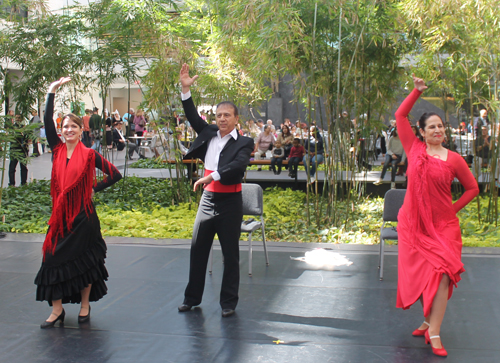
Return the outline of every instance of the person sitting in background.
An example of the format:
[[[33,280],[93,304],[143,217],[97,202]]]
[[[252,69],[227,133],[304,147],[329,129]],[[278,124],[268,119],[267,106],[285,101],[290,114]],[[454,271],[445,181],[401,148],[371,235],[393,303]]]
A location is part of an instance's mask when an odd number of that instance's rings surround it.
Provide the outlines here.
[[[264,132],[264,121],[262,119],[258,119],[257,122],[257,128],[259,129],[260,133]]]
[[[275,175],[279,175],[281,172],[282,167],[282,163],[285,157],[285,151],[280,141],[276,141],[276,142],[272,151],[271,164],[271,169]],[[276,169],[276,164],[278,167],[277,171]]]
[[[125,139],[122,129],[123,125],[122,121],[115,121],[113,125],[114,126],[113,131],[113,142],[116,146],[118,151],[123,150],[128,144],[128,160],[133,160],[132,155],[133,157],[134,150],[138,154],[139,158],[144,159],[145,157],[139,153],[139,147],[134,143],[129,142],[129,140]]]
[[[264,131],[260,134],[255,142],[254,156],[255,160],[261,160],[263,155],[265,155],[271,148],[274,143],[274,137],[271,133],[271,129],[269,125],[264,126]],[[258,171],[262,171],[262,168],[259,164]]]
[[[488,136],[488,127],[484,125],[481,129],[481,132],[475,143],[476,153],[475,157],[473,159],[473,163],[471,168],[474,175],[478,175],[481,171],[481,169],[484,163],[488,163],[490,156],[490,150],[491,146],[490,141],[490,136]]]
[[[285,151],[285,159],[289,156],[293,141],[294,137],[290,131],[290,129],[288,125],[284,124],[282,127],[281,133],[279,133],[277,139],[281,144]]]
[[[303,162],[307,173],[309,174],[310,178],[309,180],[312,185],[316,180],[316,169],[319,164],[323,163],[324,159],[324,147],[322,135],[319,131],[316,126],[311,126],[310,130],[310,134],[305,143],[305,148],[307,152],[303,158]]]
[[[392,135],[389,141],[385,160],[380,178],[372,184],[378,185],[381,184],[386,172],[388,167],[392,165],[391,178],[391,188],[395,190],[395,179],[398,165],[402,160],[403,155],[404,151],[403,146],[397,132],[397,128],[392,131]]]
[[[297,173],[298,165],[302,160],[303,157],[305,153],[305,151],[304,147],[300,144],[300,140],[296,137],[293,141],[292,145],[293,145],[290,152],[289,161],[289,173],[288,175],[293,178],[295,178]]]

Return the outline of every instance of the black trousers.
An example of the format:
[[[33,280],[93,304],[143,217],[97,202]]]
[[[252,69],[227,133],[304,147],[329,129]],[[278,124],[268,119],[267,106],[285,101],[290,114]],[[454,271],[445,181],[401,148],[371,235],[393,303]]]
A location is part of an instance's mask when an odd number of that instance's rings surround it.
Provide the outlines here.
[[[28,171],[27,166],[17,159],[12,157],[10,160],[9,167],[9,185],[11,186],[15,186],[15,178],[16,168],[18,163],[20,164],[21,174],[21,185],[23,185],[27,183]]]
[[[235,193],[216,193],[204,191],[200,203],[194,225],[190,257],[190,263],[189,282],[186,288],[184,303],[193,306],[201,304],[205,284],[205,280],[209,255],[215,234],[218,235],[224,259],[224,269],[220,297],[220,304],[222,309],[235,309],[238,302],[239,278],[239,242],[242,218],[242,197],[241,192]]]

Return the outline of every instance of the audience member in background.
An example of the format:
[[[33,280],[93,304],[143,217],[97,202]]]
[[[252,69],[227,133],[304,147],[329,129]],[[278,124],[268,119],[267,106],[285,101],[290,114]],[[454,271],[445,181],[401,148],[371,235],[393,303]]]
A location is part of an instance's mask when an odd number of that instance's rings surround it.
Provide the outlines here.
[[[285,158],[285,151],[280,141],[276,141],[276,142],[272,151],[271,164],[271,169],[275,175],[279,175],[281,172],[282,167],[282,163]],[[276,171],[276,164],[278,168]]]
[[[87,147],[91,147],[90,131],[90,127],[89,125],[90,119],[92,112],[90,109],[86,109],[85,112],[85,116],[82,117],[83,125],[83,129],[82,140],[83,144]]]
[[[135,125],[135,132],[136,136],[142,137],[144,133],[146,124],[146,120],[144,116],[144,111],[140,109],[139,109],[136,114],[133,120],[133,121]],[[137,144],[140,145],[140,140],[137,140]]]
[[[262,119],[258,119],[257,122],[257,126],[260,132],[262,133],[264,130],[264,123]]]
[[[61,128],[61,123],[63,118],[63,114],[62,112],[58,112],[58,118],[57,116],[56,121],[57,129],[60,130]]]
[[[255,160],[261,160],[263,155],[265,155],[271,148],[274,143],[274,137],[271,133],[271,129],[268,125],[264,126],[264,131],[260,134],[255,142],[254,157]],[[262,171],[262,168],[259,164],[258,171]]]
[[[296,138],[295,138],[292,143],[292,147],[290,153],[288,161],[289,167],[289,173],[288,175],[293,178],[295,178],[297,173],[298,165],[302,160],[303,157],[305,153],[305,149],[304,148],[300,143],[300,139]]]
[[[96,107],[93,108],[93,113],[89,121],[89,125],[91,133],[91,139],[92,149],[97,150],[99,150],[100,145],[101,133],[102,123],[102,119],[100,115],[98,113],[99,109]],[[92,143],[93,140],[93,145]]]
[[[9,166],[9,186],[15,186],[15,177],[17,165],[19,162],[21,173],[21,185],[25,185],[27,182],[28,172],[27,165],[28,151],[30,140],[23,124],[23,116],[17,114],[12,122],[6,121],[5,128],[10,134],[14,136],[12,141],[10,142],[9,157],[10,161]]]
[[[490,141],[490,136],[488,136],[488,126],[482,126],[481,133],[475,142],[476,154],[473,159],[473,163],[471,168],[474,175],[478,175],[481,171],[481,168],[484,163],[488,163],[488,159],[490,158],[490,150],[491,146]]]
[[[30,125],[37,125],[38,128],[33,130],[33,144],[32,142],[33,148],[33,156],[37,157],[40,156],[38,149],[39,130],[42,124],[42,122],[39,116],[38,117],[38,112],[39,111],[36,110],[32,111],[32,117],[30,121]]]
[[[490,122],[488,116],[488,111],[485,109],[481,109],[480,112],[480,117],[477,117],[474,121],[474,129],[476,138],[481,132],[482,128],[483,127],[487,127],[487,129],[489,128],[490,124]]]
[[[118,151],[124,150],[128,144],[128,160],[133,160],[132,155],[133,157],[134,150],[138,154],[139,158],[144,159],[146,158],[139,153],[139,146],[134,143],[129,142],[125,137],[122,130],[123,125],[122,121],[115,121],[113,125],[114,126],[113,131],[113,141],[116,146]]]
[[[125,114],[122,119],[124,123],[123,127],[125,127],[123,131],[126,132],[127,137],[128,136],[132,136],[135,130],[135,125],[133,121],[135,114],[135,110],[132,108],[130,108],[128,113]]]
[[[40,129],[40,142],[42,149],[42,153],[45,153],[46,137],[46,133],[44,124],[43,123]],[[50,150],[49,151],[50,153]]]
[[[391,188],[395,190],[395,179],[397,170],[397,166],[402,160],[404,152],[403,146],[397,132],[397,128],[392,131],[392,135],[389,141],[385,160],[380,178],[372,184],[378,185],[381,184],[384,177],[389,166],[392,166],[391,175]]]
[[[310,135],[307,139],[305,143],[305,149],[307,152],[303,159],[304,166],[310,177],[309,181],[312,185],[316,180],[316,176],[315,175],[317,166],[322,163],[323,163],[324,159],[323,152],[324,154],[323,139],[319,131],[315,126],[311,126],[310,131]]]
[[[253,138],[255,140],[261,132],[260,130],[253,120],[249,120],[248,123],[248,127],[249,135],[246,136]]]
[[[107,108],[104,112],[105,125],[105,129],[106,133],[105,135],[107,148],[110,149],[112,148],[113,137],[112,134],[112,124],[113,122],[110,114]]]
[[[282,127],[282,131],[278,134],[277,141],[281,144],[285,151],[285,159],[289,156],[293,141],[294,137],[292,133],[291,134],[290,129],[288,125],[284,124]]]

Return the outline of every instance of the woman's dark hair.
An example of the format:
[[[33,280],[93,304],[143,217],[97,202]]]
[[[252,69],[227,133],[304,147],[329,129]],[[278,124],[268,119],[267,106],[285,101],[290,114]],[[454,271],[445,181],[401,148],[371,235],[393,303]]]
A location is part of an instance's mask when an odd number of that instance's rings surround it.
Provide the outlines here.
[[[220,107],[221,106],[226,105],[232,107],[234,111],[234,115],[236,118],[239,114],[237,106],[232,102],[230,101],[224,101],[217,104],[216,109]]]
[[[282,133],[284,136],[288,136],[291,135],[290,128],[286,125],[284,124],[282,127]],[[287,133],[284,132],[284,130],[286,127]]]
[[[391,138],[393,136],[398,137],[398,133],[397,128],[394,128],[391,134]]]
[[[442,119],[437,113],[433,112],[426,112],[421,116],[417,123],[419,128],[420,129],[424,130],[425,129],[427,120],[432,116],[436,116],[440,119],[444,127],[444,121],[443,123]],[[424,141],[423,137],[421,136],[420,132],[418,132],[418,136],[421,141]]]

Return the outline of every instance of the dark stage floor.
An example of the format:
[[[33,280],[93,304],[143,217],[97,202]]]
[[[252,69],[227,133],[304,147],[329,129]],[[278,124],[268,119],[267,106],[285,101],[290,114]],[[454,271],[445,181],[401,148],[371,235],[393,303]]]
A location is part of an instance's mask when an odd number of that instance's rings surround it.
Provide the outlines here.
[[[444,359],[433,356],[423,338],[413,338],[410,332],[422,322],[420,306],[404,311],[395,308],[397,256],[393,253],[386,256],[385,282],[378,281],[376,246],[332,246],[352,261],[353,265],[330,268],[320,268],[289,258],[301,256],[314,245],[274,244],[270,253],[270,266],[265,268],[263,252],[254,252],[253,277],[248,277],[248,254],[242,249],[240,302],[235,316],[221,319],[218,301],[222,264],[219,250],[215,254],[213,275],[208,277],[204,300],[200,308],[188,313],[177,313],[177,306],[182,302],[188,269],[188,244],[182,241],[163,246],[109,244],[107,264],[110,276],[108,283],[109,293],[99,302],[92,304],[92,321],[79,327],[77,323],[78,306],[66,305],[66,321],[64,326],[42,331],[38,325],[49,315],[50,309],[46,303],[35,302],[35,287],[32,282],[40,264],[41,243],[34,236],[10,236],[0,242],[0,361],[12,363],[23,362],[173,362],[177,363],[210,362],[242,363],[247,362],[440,362]],[[441,335],[449,354],[446,362],[500,362],[500,283],[500,255],[487,251],[463,256],[467,271],[450,302]]]

